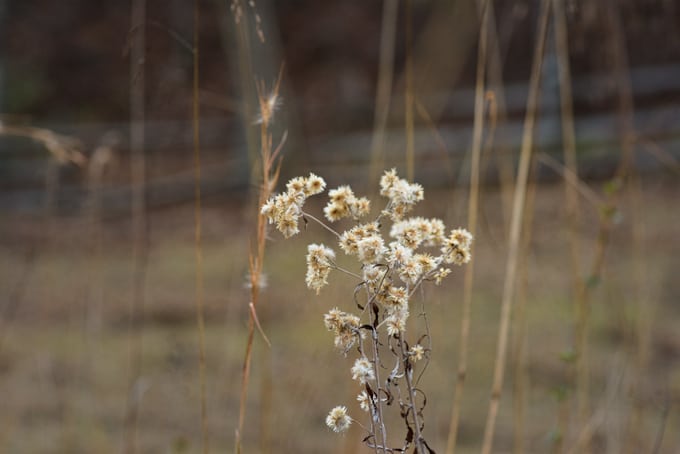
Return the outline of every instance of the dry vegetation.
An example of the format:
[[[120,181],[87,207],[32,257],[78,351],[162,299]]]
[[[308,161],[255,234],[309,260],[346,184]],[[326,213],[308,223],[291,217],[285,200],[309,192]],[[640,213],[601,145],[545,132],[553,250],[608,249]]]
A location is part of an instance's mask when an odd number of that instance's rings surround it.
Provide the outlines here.
[[[390,166],[425,187],[425,197],[412,214],[442,220],[448,226],[466,225],[475,237],[470,268],[455,268],[443,286],[425,286],[413,295],[413,304],[427,308],[429,358],[419,386],[427,396],[424,437],[435,452],[672,453],[680,451],[680,285],[675,275],[680,264],[677,128],[653,129],[679,119],[671,96],[661,91],[643,99],[645,109],[661,105],[660,114],[638,118],[630,61],[643,52],[624,35],[634,13],[654,15],[634,1],[597,3],[543,0],[510,8],[507,1],[457,3],[454,16],[438,15],[416,1],[387,1],[381,14],[370,7],[383,35],[368,31],[375,54],[370,72],[374,105],[344,104],[360,120],[350,119],[329,138],[326,110],[342,104],[341,94],[329,98],[323,66],[312,66],[304,54],[280,66],[267,6],[237,1],[220,10],[232,47],[228,53],[241,91],[226,99],[209,91],[198,67],[217,54],[209,48],[201,60],[200,17],[215,31],[202,2],[191,4],[194,35],[145,18],[146,1],[136,0],[129,39],[132,129],[127,151],[117,135],[98,138],[98,146],[48,129],[0,122],[0,140],[23,151],[45,148],[32,162],[32,185],[7,183],[6,211],[0,223],[0,453],[378,452],[378,432],[364,445],[365,431],[355,423],[341,436],[325,427],[327,411],[341,403],[353,417],[362,415],[350,371],[357,354],[339,355],[322,320],[332,307],[354,312],[356,279],[337,272],[319,296],[305,287],[305,250],[309,243],[325,243],[338,250],[331,233],[315,222],[300,221],[301,233],[287,240],[268,226],[259,207],[285,186],[278,175],[318,173],[332,189],[349,181],[367,194],[378,193],[377,175]],[[153,28],[191,57],[191,89],[186,91],[186,132],[193,140],[172,157],[149,153],[153,114],[144,91],[157,77],[153,54],[145,63],[144,33]],[[461,40],[452,51],[462,74],[467,45],[476,50],[467,80],[475,84],[466,115],[439,100],[455,70],[440,59],[442,31],[447,20],[460,25]],[[241,150],[204,149],[203,114],[218,105],[240,114]],[[608,91],[589,105],[572,85],[572,67],[602,56],[615,70]],[[513,33],[501,22],[508,17],[540,32],[520,34],[536,49],[506,70],[514,79],[528,81],[521,103],[500,70]],[[404,422],[397,413],[384,415],[390,445],[402,445]],[[345,95],[362,93],[361,70],[347,63],[353,77]],[[540,101],[547,80],[557,81],[550,113]],[[589,55],[583,41],[592,38],[594,23],[604,44]],[[298,22],[286,3],[279,12],[291,21],[282,33],[287,38]],[[304,212],[323,213],[324,200],[309,199]],[[224,184],[234,167],[249,186]],[[306,141],[294,109],[317,135]],[[337,7],[332,12],[345,14],[361,26],[353,6]],[[337,266],[356,269],[355,262],[337,251]],[[545,115],[559,129],[547,132],[539,126]],[[605,110],[616,120],[600,121]],[[659,50],[638,60],[659,58]],[[352,226],[341,219],[339,232]]]

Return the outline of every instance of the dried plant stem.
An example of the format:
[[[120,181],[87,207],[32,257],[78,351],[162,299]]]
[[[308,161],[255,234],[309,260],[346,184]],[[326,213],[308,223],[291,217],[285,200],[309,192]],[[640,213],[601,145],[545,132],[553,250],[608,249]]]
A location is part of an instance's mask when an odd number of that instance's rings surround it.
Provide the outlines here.
[[[206,385],[206,357],[205,334],[204,303],[203,273],[202,231],[201,216],[201,167],[199,89],[199,41],[200,17],[199,0],[194,0],[194,7],[193,62],[193,83],[192,104],[193,146],[195,177],[195,246],[195,303],[197,319],[199,355],[199,391],[202,439],[201,444],[203,453],[207,454],[209,450],[207,414]]]
[[[413,370],[412,365],[410,365],[404,339],[402,338],[403,334],[399,337],[398,341],[400,345],[402,357],[401,360],[403,362],[404,374],[407,385],[410,409],[413,420],[413,423],[415,435],[415,453],[424,454],[426,451],[424,447],[423,438],[421,432],[421,424],[416,400],[415,389],[412,378]]]
[[[371,161],[369,178],[373,182],[377,177],[379,172],[382,168],[384,159],[383,152],[386,130],[390,107],[393,76],[395,45],[398,11],[398,0],[383,0],[383,6],[380,45],[380,55],[375,105],[375,111],[371,149]]]
[[[303,212],[304,217],[311,219],[333,234],[340,239],[341,235],[339,233],[330,227],[325,223],[307,212]]]
[[[484,110],[486,66],[487,58],[487,45],[490,11],[489,0],[482,0],[481,7],[481,21],[478,51],[473,136],[472,140],[470,180],[470,189],[468,203],[468,231],[475,237],[476,232],[478,209],[480,164],[484,123]],[[465,269],[463,296],[463,302],[461,322],[457,377],[454,395],[446,452],[450,454],[455,452],[463,392],[467,373],[469,334],[471,314],[473,280],[474,274],[474,260]]]
[[[521,234],[527,183],[533,145],[533,134],[538,101],[543,57],[550,5],[549,0],[543,0],[541,4],[541,13],[539,19],[539,29],[536,40],[536,45],[532,67],[528,100],[522,140],[518,173],[513,199],[513,207],[510,227],[509,248],[501,308],[501,315],[496,360],[495,360],[492,390],[482,449],[482,454],[490,454],[492,449],[495,426],[501,396],[506,358],[507,343],[515,286]]]
[[[620,136],[620,144],[622,151],[622,158],[616,175],[621,182],[627,180],[626,194],[629,199],[632,223],[631,239],[632,251],[632,262],[634,267],[633,280],[634,309],[637,321],[635,328],[637,340],[635,355],[636,373],[633,384],[635,394],[642,389],[644,376],[648,369],[649,355],[653,317],[656,304],[649,294],[647,267],[645,249],[645,219],[640,212],[641,208],[641,183],[633,162],[636,134],[633,113],[634,109],[633,92],[629,72],[629,64],[622,18],[619,3],[607,1],[610,33],[614,58],[614,69],[617,81]],[[626,445],[629,453],[641,450],[644,445],[645,430],[641,430],[640,422],[643,418],[643,400],[637,397],[634,402],[632,411],[629,418]]]
[[[507,118],[506,100],[502,74],[503,56],[500,48],[498,32],[495,17],[494,1],[488,1],[485,8],[489,9],[488,16],[487,35],[488,43],[487,48],[488,60],[486,73],[488,81],[487,85],[487,96],[490,102],[491,118],[490,132],[495,131],[496,127],[496,122],[505,123]],[[495,155],[497,162],[501,191],[503,222],[503,232],[507,234],[507,227],[512,201],[512,189],[514,182],[514,165],[511,151],[507,145],[500,143]],[[488,0],[476,0],[479,17],[483,12],[482,3]],[[490,141],[493,136],[489,136]]]
[[[594,207],[600,208],[605,204],[605,200],[601,197],[579,178],[576,173],[568,169],[558,161],[549,155],[543,152],[539,152],[536,156],[537,160],[553,170],[564,178],[566,184],[571,185],[576,192]]]
[[[383,408],[381,394],[381,384],[379,372],[381,368],[379,354],[379,343],[377,330],[373,329],[371,332],[373,351],[373,360],[375,375],[375,379],[377,386],[376,395],[377,393],[375,406],[377,411],[378,421],[373,423],[374,427],[377,426],[379,432],[381,443],[380,451],[384,453],[387,452],[387,431],[384,423]],[[379,451],[378,447],[376,445],[375,451]],[[376,304],[374,301],[370,304]],[[377,319],[373,321],[377,323]],[[379,316],[375,315],[376,319]],[[375,444],[377,445],[377,440]]]
[[[260,282],[263,271],[263,265],[265,250],[267,221],[265,216],[258,210],[255,251],[251,251],[249,258],[250,296],[249,308],[248,333],[243,366],[238,424],[235,435],[235,452],[240,453],[242,448],[241,443],[245,419],[246,403],[252,357],[252,352],[257,316],[256,310],[259,299]],[[260,130],[262,185],[261,183],[258,200],[258,209],[262,206],[270,196],[278,178],[279,168],[275,163],[284,141],[272,152],[272,140],[269,128],[270,116],[263,115]],[[270,96],[278,96],[283,67],[271,94],[266,94],[264,84],[258,85],[258,98],[263,113]]]
[[[514,320],[515,343],[514,354],[513,411],[514,453],[521,454],[525,452],[526,404],[528,384],[527,357],[527,345],[528,331],[527,310],[528,270],[529,265],[528,261],[531,245],[532,229],[534,214],[534,204],[537,188],[537,183],[533,179],[529,184],[525,206],[525,213],[522,231],[521,250],[519,264],[519,284],[517,292],[517,308]],[[532,173],[535,168],[535,160],[531,167]]]
[[[130,337],[128,356],[129,367],[128,396],[124,426],[124,443],[123,452],[131,454],[136,452],[136,442],[139,407],[141,396],[139,385],[142,357],[142,331],[141,321],[145,300],[146,265],[147,259],[147,230],[145,184],[146,177],[145,146],[145,32],[146,0],[133,0],[132,5],[131,29],[130,76],[130,104],[131,124],[130,131],[132,184],[133,274],[133,293],[130,304],[130,315],[128,331]]]
[[[414,178],[415,148],[414,143],[414,100],[415,96],[414,92],[413,73],[413,47],[412,0],[405,0],[405,45],[406,51],[405,76],[405,120],[406,142],[406,157],[407,179],[412,182]]]
[[[585,286],[580,263],[582,255],[579,231],[580,221],[580,207],[578,193],[578,189],[584,186],[579,184],[574,121],[572,102],[572,89],[568,42],[568,33],[563,0],[553,0],[553,14],[558,73],[560,92],[560,113],[565,166],[564,170],[567,226],[569,239],[571,264],[572,296],[572,302],[577,314],[585,314]],[[569,418],[563,417],[558,418],[559,430],[562,437],[566,436],[568,430],[567,423]],[[583,411],[584,404],[584,396],[580,395],[579,411]],[[577,317],[576,323],[585,323],[584,317]],[[585,327],[581,326],[577,330],[585,333]],[[577,183],[570,183],[570,178]],[[581,362],[577,357],[577,363]],[[565,407],[561,413],[567,410]]]

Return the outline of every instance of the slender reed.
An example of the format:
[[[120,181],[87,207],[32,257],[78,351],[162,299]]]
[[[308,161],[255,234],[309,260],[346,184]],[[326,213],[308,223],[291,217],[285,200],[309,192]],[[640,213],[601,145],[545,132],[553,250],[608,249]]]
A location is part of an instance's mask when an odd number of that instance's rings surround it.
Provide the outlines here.
[[[495,131],[497,122],[501,124],[505,123],[507,119],[506,99],[502,72],[504,52],[502,52],[497,23],[495,19],[494,1],[488,1],[486,8],[488,8],[487,52],[488,56],[487,71],[487,95],[489,102],[489,106],[493,109],[491,119],[495,122],[491,124],[491,130]],[[512,202],[512,189],[514,182],[514,165],[511,151],[506,144],[500,143],[494,155],[497,162],[501,192],[504,235],[507,234],[507,228]],[[483,11],[482,4],[485,0],[476,0],[480,18]],[[489,136],[488,140],[492,140],[494,136]]]
[[[540,85],[541,73],[550,5],[549,0],[543,0],[541,4],[541,13],[539,19],[539,30],[537,36],[531,75],[526,115],[524,124],[519,167],[513,199],[513,206],[509,239],[509,248],[501,308],[501,315],[496,360],[495,360],[492,390],[482,449],[482,454],[491,454],[495,425],[501,396],[512,305],[515,287],[520,240],[527,183],[533,145],[533,135]]]
[[[415,155],[414,136],[414,100],[415,96],[414,92],[413,71],[413,29],[412,4],[413,0],[405,0],[405,41],[406,55],[405,72],[406,76],[405,93],[405,120],[406,142],[406,158],[407,180],[413,182],[414,176]]]
[[[259,299],[259,294],[263,272],[263,263],[266,243],[267,227],[267,219],[262,213],[258,213],[257,219],[256,238],[249,257],[249,281],[250,293],[248,331],[242,374],[239,417],[235,440],[235,451],[240,454],[242,447],[243,428],[245,421],[246,403],[250,374],[255,327],[259,327],[256,309]],[[280,167],[276,162],[285,140],[285,135],[277,148],[272,150],[272,138],[269,128],[279,101],[279,92],[283,71],[282,65],[277,81],[272,89],[268,94],[264,83],[258,84],[258,99],[260,107],[258,122],[260,126],[262,182],[260,188],[258,200],[258,207],[262,206],[270,196],[277,182]]]
[[[489,0],[484,0],[480,6],[481,10],[481,20],[478,50],[476,83],[472,148],[471,152],[470,187],[468,203],[468,229],[472,235],[476,235],[479,193],[480,160],[482,147],[482,137],[484,126],[484,114],[485,86],[489,17],[490,13]],[[473,282],[474,272],[474,261],[465,269],[463,296],[457,378],[454,393],[453,404],[446,450],[450,454],[455,452],[460,415],[460,410],[467,371]]]
[[[558,76],[560,92],[560,114],[565,172],[578,180],[578,164],[576,152],[576,141],[572,100],[572,89],[568,42],[568,32],[563,0],[552,0]],[[580,263],[582,255],[579,231],[580,221],[580,206],[577,186],[571,184],[565,177],[566,214],[571,263],[572,303],[576,314],[585,314],[584,301],[585,286]],[[562,440],[568,433],[568,418],[561,416],[558,420],[558,427]],[[579,398],[581,403],[579,407],[581,412],[586,398],[582,394]],[[582,318],[576,317],[575,323],[585,322]],[[563,407],[559,413],[563,415],[569,410]],[[582,366],[581,360],[577,357],[577,368]],[[581,326],[577,331],[584,332],[585,328]],[[566,398],[560,406],[567,405]]]
[[[194,237],[195,263],[195,305],[197,320],[199,356],[199,392],[202,436],[201,440],[202,452],[208,454],[209,448],[206,391],[206,357],[205,334],[204,303],[203,264],[201,209],[201,166],[200,133],[199,84],[199,43],[200,15],[199,0],[194,0],[193,15],[193,69],[192,102],[193,145],[195,190],[194,213],[195,233]]]
[[[526,426],[527,390],[529,389],[527,363],[527,340],[528,336],[527,305],[527,299],[529,268],[528,258],[530,253],[534,211],[534,204],[537,188],[536,180],[533,178],[536,166],[535,153],[532,157],[531,172],[532,177],[528,187],[525,205],[525,214],[523,222],[519,264],[519,285],[517,291],[517,307],[514,321],[515,345],[514,349],[513,404],[513,438],[514,442],[513,450],[514,454],[521,454],[525,452],[526,438]]]
[[[371,149],[371,160],[369,177],[370,181],[376,180],[379,172],[383,167],[385,136],[390,107],[393,78],[394,59],[398,9],[398,0],[383,0],[383,6],[380,45],[380,55],[375,103],[375,111]]]
[[[142,329],[141,322],[145,301],[145,290],[148,249],[147,244],[148,237],[146,213],[146,195],[145,124],[145,67],[144,63],[145,53],[146,0],[132,0],[130,69],[130,129],[132,188],[132,214],[133,260],[132,268],[133,294],[130,302],[128,332],[130,337],[128,357],[129,367],[128,396],[124,428],[125,438],[123,452],[130,454],[135,453],[139,410],[141,396],[139,379],[141,375],[142,357]]]
[[[649,296],[645,248],[644,249],[645,227],[644,218],[641,214],[641,182],[633,162],[636,131],[633,117],[634,107],[632,85],[629,73],[629,65],[620,7],[616,2],[608,1],[608,20],[618,93],[618,111],[622,157],[617,173],[620,182],[626,181],[625,192],[617,196],[628,196],[631,222],[631,251],[633,268],[632,293],[635,299],[633,305],[636,318],[635,332],[637,339],[634,356],[636,371],[633,384],[634,394],[641,390],[644,376],[648,369],[651,326],[653,318],[654,302]],[[629,417],[626,441],[627,452],[634,452],[643,448],[646,432],[640,427],[643,419],[644,404],[641,398],[635,398]]]

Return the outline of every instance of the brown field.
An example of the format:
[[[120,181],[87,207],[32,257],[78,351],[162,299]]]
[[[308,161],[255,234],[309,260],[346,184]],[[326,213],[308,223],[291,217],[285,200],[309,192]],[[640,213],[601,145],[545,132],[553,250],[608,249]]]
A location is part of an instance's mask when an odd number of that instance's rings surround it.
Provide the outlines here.
[[[179,206],[150,213],[148,258],[143,314],[135,324],[129,323],[132,288],[130,225],[126,219],[90,224],[78,217],[58,217],[48,221],[27,216],[10,216],[2,222],[0,269],[5,304],[0,352],[0,448],[7,453],[117,453],[123,444],[126,402],[130,399],[138,408],[137,440],[139,452],[200,452],[200,422],[198,356],[194,287],[193,207]],[[613,231],[602,279],[592,293],[591,394],[595,414],[601,412],[594,433],[594,445],[609,448],[635,442],[635,452],[647,452],[665,425],[660,452],[674,453],[679,449],[680,345],[677,270],[680,244],[677,238],[679,187],[676,178],[665,176],[643,180],[640,204],[635,208],[624,198],[621,221]],[[261,297],[259,316],[271,349],[256,335],[243,452],[359,452],[361,433],[357,427],[339,438],[322,423],[329,407],[348,402],[352,414],[361,414],[354,402],[356,384],[349,379],[350,362],[332,349],[332,337],[322,325],[322,315],[332,306],[351,309],[352,280],[338,274],[318,298],[303,285],[305,244],[332,239],[312,223],[306,231],[287,242],[274,230],[266,254],[267,286]],[[556,183],[538,186],[526,278],[526,363],[520,376],[515,374],[517,342],[512,341],[494,453],[512,451],[517,376],[524,377],[526,452],[553,452],[559,411],[569,411],[573,370],[560,356],[573,348],[573,325],[567,239],[563,210],[563,187]],[[246,331],[248,292],[245,285],[254,206],[227,200],[204,208],[204,281],[206,313],[206,357],[209,437],[212,453],[233,450]],[[483,188],[481,225],[475,247],[475,275],[469,372],[463,402],[459,446],[462,452],[477,452],[481,442],[490,389],[506,251],[500,198],[496,188]],[[434,350],[421,386],[428,395],[425,435],[438,452],[445,447],[456,373],[462,275],[457,271],[443,287],[426,287],[424,294]],[[442,217],[449,226],[464,224],[465,191],[429,190],[426,186],[426,200],[415,213]],[[596,207],[583,206],[583,266],[591,260],[597,225]],[[640,316],[650,319],[645,370],[638,370]],[[130,349],[141,351],[141,374],[129,396]],[[641,419],[631,428],[632,409],[639,408]],[[642,228],[642,236],[633,240],[632,226]],[[560,391],[568,405],[560,407]],[[566,444],[576,435],[573,425]]]
[[[423,438],[438,454],[680,454],[680,21],[680,7],[673,0],[471,0],[354,2],[343,0],[153,1],[117,2],[0,1],[0,454],[425,453]],[[340,251],[333,233],[310,217],[322,217],[326,193],[307,201],[300,234],[287,240],[266,221],[260,206],[292,176],[318,173],[332,189],[344,184],[372,201],[371,219],[382,209],[378,179],[388,169],[397,168],[405,195],[410,181],[423,184],[426,197],[412,213],[474,232],[471,261],[436,286],[432,282],[442,262],[466,262],[471,246],[465,231],[423,240],[438,259],[422,254],[410,260],[411,271],[431,267],[400,288],[387,282],[406,268],[412,243],[401,237],[405,256],[382,254],[373,236],[372,258],[364,260],[384,281],[361,277],[358,263]],[[331,270],[330,284],[317,295],[305,286],[307,244],[323,242],[336,250],[338,264],[323,262],[333,254],[322,249],[316,272]],[[326,326],[355,343],[346,358],[335,349],[323,319],[330,309],[353,310],[366,298],[361,322],[342,314]],[[358,403],[359,379],[368,395],[395,398],[370,421]],[[296,221],[311,184],[287,198],[285,214]],[[343,424],[326,419],[330,409],[345,404],[354,423],[341,435]],[[379,217],[386,238],[395,212]],[[336,224],[337,236],[354,225],[345,219]],[[436,223],[420,220],[416,238]],[[374,333],[386,326],[380,337],[364,340],[357,333]],[[410,314],[405,331],[394,325]],[[372,449],[370,443],[383,443],[395,449]]]

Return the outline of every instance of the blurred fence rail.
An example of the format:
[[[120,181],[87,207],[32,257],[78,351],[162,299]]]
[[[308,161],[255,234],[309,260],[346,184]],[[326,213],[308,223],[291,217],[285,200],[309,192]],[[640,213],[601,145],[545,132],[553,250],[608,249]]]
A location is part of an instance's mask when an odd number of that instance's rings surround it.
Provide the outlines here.
[[[44,125],[60,134],[77,138],[85,144],[84,154],[91,157],[103,142],[109,142],[116,152],[107,177],[94,186],[88,180],[88,165],[62,164],[58,167],[55,200],[58,213],[77,214],[85,208],[90,192],[96,188],[102,212],[112,216],[128,215],[130,208],[129,167],[126,141],[129,134],[129,124],[77,124],[73,125]],[[635,164],[640,171],[663,170],[666,163],[680,159],[680,64],[632,69],[629,75],[635,99],[634,124],[638,142]],[[467,178],[464,162],[472,135],[473,89],[465,88],[453,92],[433,95],[447,98],[447,105],[436,125],[419,124],[414,133],[417,165],[416,177],[431,186],[465,182]],[[574,79],[574,102],[576,110],[576,141],[581,175],[587,179],[606,178],[616,165],[620,151],[619,116],[615,109],[594,107],[615,96],[615,77],[599,73]],[[190,122],[177,121],[151,121],[146,124],[146,147],[148,159],[147,204],[151,208],[191,202],[193,198],[193,181]],[[240,197],[251,185],[250,161],[243,125],[232,117],[201,119],[201,139],[205,160],[201,183],[203,196]],[[44,208],[49,167],[48,154],[41,145],[26,139],[0,136],[0,208],[3,212],[37,213]],[[372,132],[368,129],[306,138],[303,144],[292,142],[286,145],[287,165],[292,167],[301,153],[305,164],[325,175],[337,175],[350,182],[364,184],[368,175]],[[536,149],[556,156],[561,160],[561,128],[556,70],[545,70],[535,144]],[[504,87],[506,118],[494,132],[493,153],[508,153],[514,156],[519,148],[527,89],[526,84],[508,84]],[[402,166],[405,161],[405,136],[399,112],[394,112],[386,137],[385,160],[387,166]],[[538,178],[558,178],[552,169],[539,169]],[[486,183],[495,183],[497,176],[492,166],[484,176]],[[404,105],[397,98],[393,105]]]

